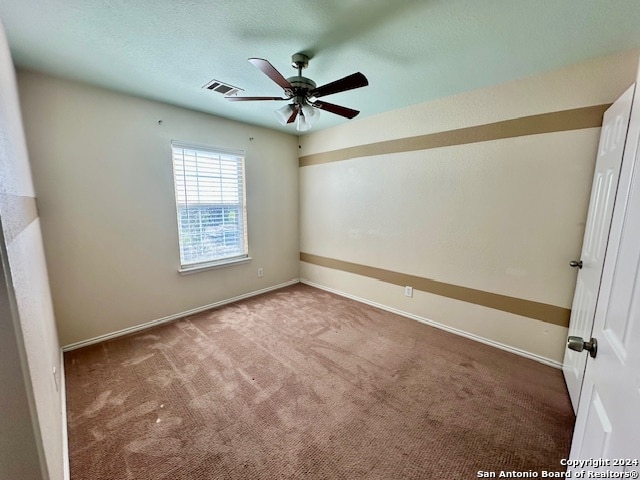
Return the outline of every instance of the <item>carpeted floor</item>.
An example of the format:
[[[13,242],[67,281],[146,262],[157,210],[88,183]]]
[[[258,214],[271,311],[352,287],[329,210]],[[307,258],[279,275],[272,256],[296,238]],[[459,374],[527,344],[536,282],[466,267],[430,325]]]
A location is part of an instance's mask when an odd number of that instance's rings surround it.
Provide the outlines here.
[[[300,479],[477,479],[479,471],[562,471],[559,460],[568,456],[574,417],[560,371],[502,351],[309,286],[296,285],[132,335],[65,353],[71,480]]]

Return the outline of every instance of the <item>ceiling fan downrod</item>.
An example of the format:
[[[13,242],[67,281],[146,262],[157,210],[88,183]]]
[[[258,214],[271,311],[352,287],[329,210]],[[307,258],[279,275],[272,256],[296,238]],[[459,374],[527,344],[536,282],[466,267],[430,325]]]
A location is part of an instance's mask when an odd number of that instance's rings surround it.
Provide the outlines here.
[[[299,53],[292,55],[292,66],[298,70],[298,75],[285,79],[293,86],[292,97],[296,99],[296,103],[298,103],[298,99],[306,100],[307,94],[316,88],[316,83],[312,80],[306,77],[302,76],[302,70],[308,66],[309,58],[306,54]]]

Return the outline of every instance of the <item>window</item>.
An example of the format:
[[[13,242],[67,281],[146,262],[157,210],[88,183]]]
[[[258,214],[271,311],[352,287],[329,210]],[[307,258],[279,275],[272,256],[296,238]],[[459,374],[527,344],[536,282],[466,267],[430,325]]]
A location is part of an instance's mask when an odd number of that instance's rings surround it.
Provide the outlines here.
[[[181,266],[181,272],[185,272],[249,260],[248,256],[244,178],[244,153],[183,144],[172,141],[173,165]]]

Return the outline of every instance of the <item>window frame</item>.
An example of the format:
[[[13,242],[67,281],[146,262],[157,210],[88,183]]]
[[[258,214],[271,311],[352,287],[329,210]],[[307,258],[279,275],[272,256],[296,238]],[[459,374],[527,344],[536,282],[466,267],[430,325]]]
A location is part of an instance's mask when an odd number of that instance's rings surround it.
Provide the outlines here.
[[[171,140],[171,166],[173,182],[174,202],[176,213],[176,226],[180,267],[178,271],[182,276],[203,271],[248,263],[253,259],[249,256],[248,233],[248,224],[246,200],[246,158],[245,151],[226,149],[173,140]],[[243,254],[235,255],[193,262],[185,262],[184,253],[181,212],[184,207],[188,208],[188,202],[183,206],[179,202],[178,179],[181,175],[186,182],[186,173],[179,174],[176,168],[176,150],[188,150],[224,156],[238,157],[241,171],[238,181],[241,185],[240,203],[232,203],[228,204],[239,208],[242,222],[242,243],[238,242],[239,246],[243,247]],[[194,209],[198,208],[198,204],[194,203]],[[201,208],[206,208],[204,203]],[[220,205],[224,205],[222,199]]]

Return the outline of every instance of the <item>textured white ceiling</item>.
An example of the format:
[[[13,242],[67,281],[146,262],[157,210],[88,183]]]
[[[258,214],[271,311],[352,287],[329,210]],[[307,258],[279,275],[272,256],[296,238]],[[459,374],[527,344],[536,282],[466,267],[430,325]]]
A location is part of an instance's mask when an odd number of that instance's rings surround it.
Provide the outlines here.
[[[131,94],[174,104],[295,134],[294,126],[280,127],[272,113],[282,102],[228,102],[220,95],[200,88],[213,78],[238,86],[249,96],[280,96],[282,90],[246,60],[250,57],[266,58],[286,77],[296,74],[290,63],[291,54],[304,51],[313,57],[304,74],[321,85],[360,70],[369,78],[370,86],[326,97],[327,101],[362,111],[361,117],[509,80],[626,49],[640,47],[640,0],[274,0],[0,0],[0,18],[5,26],[16,65],[22,67],[82,81]],[[324,111],[314,130],[350,121]]]

